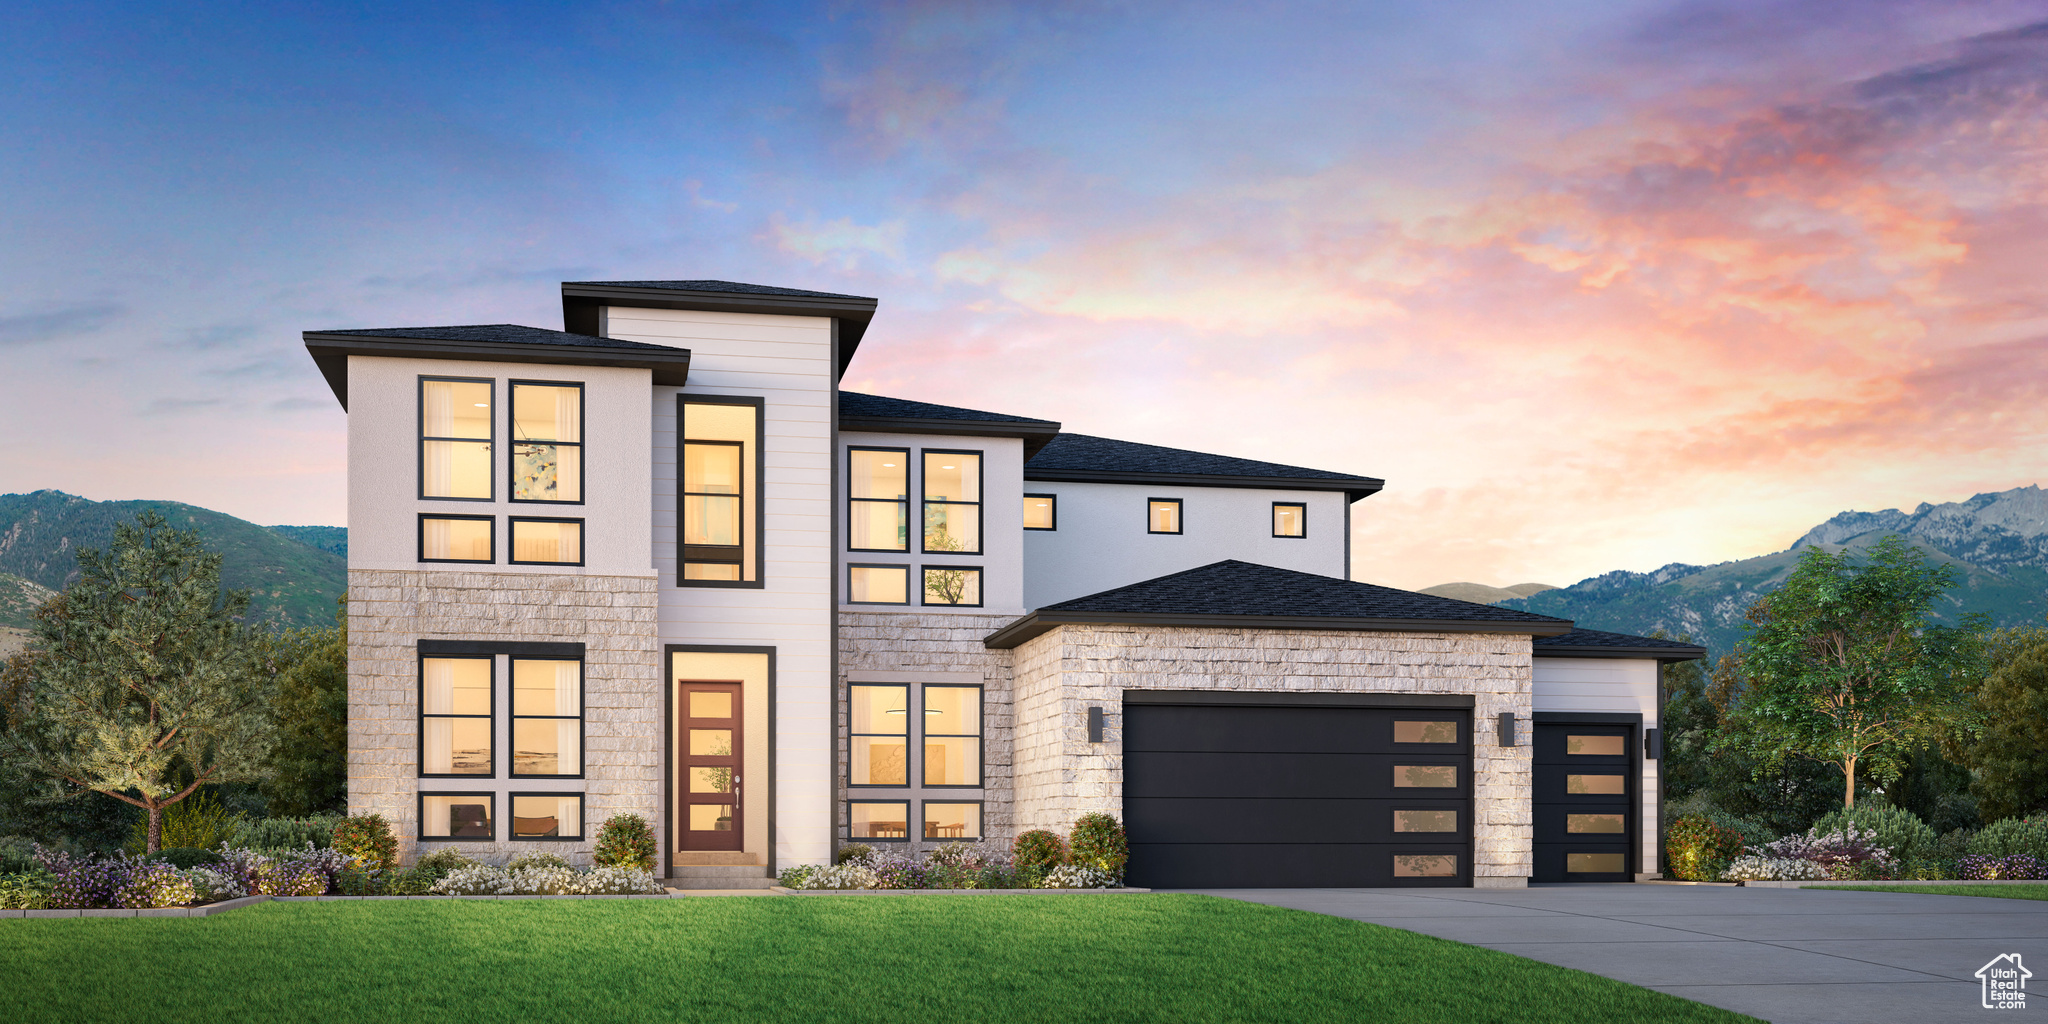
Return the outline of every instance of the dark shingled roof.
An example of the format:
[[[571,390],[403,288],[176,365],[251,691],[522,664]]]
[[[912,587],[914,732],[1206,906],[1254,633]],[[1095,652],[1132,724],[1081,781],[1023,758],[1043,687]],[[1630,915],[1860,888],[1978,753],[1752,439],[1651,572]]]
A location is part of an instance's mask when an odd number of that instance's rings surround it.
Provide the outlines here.
[[[601,286],[650,289],[672,291],[846,299],[874,301],[871,297],[716,280],[669,280],[665,281],[590,281],[564,282],[565,285]]]
[[[943,420],[978,422],[1039,423],[1058,427],[1057,421],[1052,421],[851,392],[842,390],[839,394],[839,413],[841,417]]]
[[[1177,484],[1204,486],[1247,486],[1346,491],[1355,500],[1382,488],[1381,479],[1123,441],[1082,434],[1062,433],[1025,464],[1026,479]]]
[[[1544,635],[1565,633],[1572,627],[1569,620],[1234,560],[1227,560],[1042,607],[985,639],[989,647],[1013,647],[1062,623],[1104,623],[1301,629],[1499,632]]]
[[[1534,654],[1541,655],[1587,657],[1653,657],[1663,660],[1683,661],[1706,657],[1706,648],[1685,641],[1632,635],[1579,628],[1575,628],[1569,632],[1554,636],[1538,637],[1534,642]]]
[[[619,339],[605,338],[511,324],[492,324],[428,327],[332,330],[305,332],[310,335],[462,341],[517,344],[676,351],[674,347]]]

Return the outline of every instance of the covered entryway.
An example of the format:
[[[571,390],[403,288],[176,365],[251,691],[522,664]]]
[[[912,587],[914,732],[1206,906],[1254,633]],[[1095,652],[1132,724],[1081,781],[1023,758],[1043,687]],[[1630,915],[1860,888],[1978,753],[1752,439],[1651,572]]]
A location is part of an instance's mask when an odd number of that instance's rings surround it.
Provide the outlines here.
[[[1270,694],[1205,691],[1125,691],[1123,711],[1124,810],[1130,843],[1129,884],[1155,888],[1256,887],[1461,886],[1471,884],[1472,754],[1470,698],[1446,695]]]
[[[1639,787],[1641,778],[1640,717],[1629,715],[1538,713],[1535,717],[1533,756],[1533,882],[1633,881],[1637,872]]]

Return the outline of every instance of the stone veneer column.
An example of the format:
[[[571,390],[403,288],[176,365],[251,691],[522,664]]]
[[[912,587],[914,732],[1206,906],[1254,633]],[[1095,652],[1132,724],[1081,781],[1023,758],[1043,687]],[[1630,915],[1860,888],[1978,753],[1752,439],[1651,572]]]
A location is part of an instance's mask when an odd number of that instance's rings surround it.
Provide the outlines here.
[[[616,813],[637,813],[658,824],[661,811],[662,674],[656,627],[656,577],[401,570],[349,570],[349,632],[349,811],[383,814],[401,838],[401,857],[410,862],[417,848],[417,794],[420,789],[508,788],[506,775],[492,780],[422,780],[418,778],[418,640],[435,639],[507,642],[579,642],[584,644],[585,779],[534,781],[535,791],[584,791],[587,829]],[[476,857],[542,849],[587,865],[590,844],[500,842],[435,842]],[[510,812],[501,800],[498,815],[504,821]]]
[[[1517,634],[1355,632],[1064,625],[1015,649],[1014,802],[1017,829],[1045,828],[1064,834],[1080,814],[1099,809],[1122,817],[1122,692],[1127,689],[1468,694],[1474,698],[1474,882],[1479,887],[1526,885],[1532,859],[1530,722],[1532,670],[1530,637]],[[1502,710],[1516,713],[1519,735],[1516,747],[1498,747],[1492,724]],[[1103,743],[1090,744],[1086,735],[1086,708],[1101,705],[1107,718]]]

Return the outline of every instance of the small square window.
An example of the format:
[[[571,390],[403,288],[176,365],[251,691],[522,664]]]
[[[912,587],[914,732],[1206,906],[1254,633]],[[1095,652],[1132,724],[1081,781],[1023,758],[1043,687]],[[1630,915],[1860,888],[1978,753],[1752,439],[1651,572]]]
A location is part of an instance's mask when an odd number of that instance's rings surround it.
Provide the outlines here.
[[[495,838],[495,795],[491,793],[436,793],[420,792],[419,797],[420,804],[419,835],[420,840],[461,840],[490,841]]]
[[[909,814],[907,801],[881,801],[877,802],[853,802],[849,804],[849,836],[856,840],[885,840],[904,841],[908,840]]]
[[[575,841],[583,838],[583,795],[579,793],[515,794],[510,795],[512,819],[510,839],[514,841]]]
[[[926,605],[944,605],[970,607],[982,606],[981,585],[981,569],[974,567],[928,567],[922,568],[922,603]]]
[[[423,562],[449,562],[490,563],[494,562],[494,538],[495,518],[490,516],[453,516],[423,515],[419,518],[419,560]]]
[[[850,565],[849,572],[848,604],[909,604],[909,567],[881,565]]]
[[[582,541],[583,519],[542,519],[514,517],[510,519],[511,545],[509,561],[513,564],[558,565],[583,565]]]
[[[1053,531],[1057,529],[1057,496],[1052,494],[1027,494],[1023,495],[1023,516],[1024,530],[1034,530]]]
[[[1306,505],[1301,503],[1276,503],[1272,507],[1272,536],[1279,538],[1305,538]]]
[[[980,839],[982,834],[981,819],[982,804],[976,802],[927,802],[922,803],[923,815],[922,837],[927,840],[946,841]]]
[[[1155,499],[1148,499],[1148,532],[1155,534],[1178,534],[1183,533],[1181,499]]]

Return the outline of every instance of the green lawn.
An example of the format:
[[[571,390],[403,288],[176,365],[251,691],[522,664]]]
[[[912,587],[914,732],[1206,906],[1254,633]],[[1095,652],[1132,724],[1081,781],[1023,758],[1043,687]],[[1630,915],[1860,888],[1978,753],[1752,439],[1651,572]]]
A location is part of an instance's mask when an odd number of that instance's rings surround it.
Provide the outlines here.
[[[1390,1021],[1415,1022],[1750,1021],[1745,1017],[1599,977],[1439,939],[1313,914],[1200,896],[1199,895],[739,897],[628,901],[424,901],[268,903],[204,919],[0,919],[0,1020],[26,1021],[570,1021],[581,1024],[604,1021]]]
[[[1819,885],[1802,887],[1812,889],[1827,889],[1841,891],[1876,891],[2037,900],[2048,900],[2048,883],[2001,885],[1946,885],[1938,883],[1904,883],[1902,884],[1859,886],[1837,886]]]

